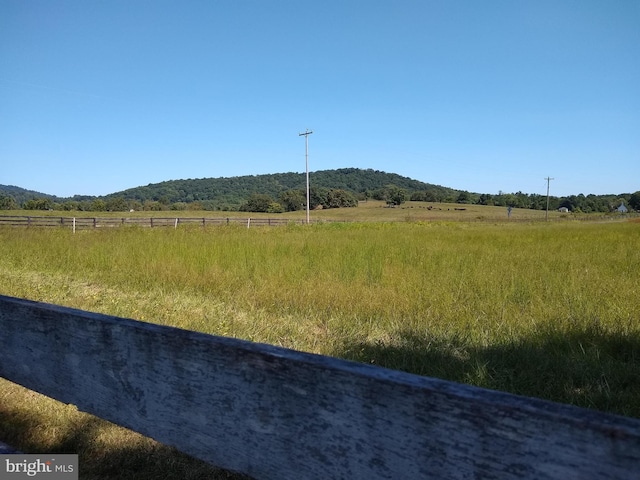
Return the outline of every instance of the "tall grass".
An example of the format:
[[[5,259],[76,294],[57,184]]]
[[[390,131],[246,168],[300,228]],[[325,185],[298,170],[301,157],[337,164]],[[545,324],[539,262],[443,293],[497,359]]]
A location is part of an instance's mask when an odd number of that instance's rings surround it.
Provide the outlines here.
[[[240,227],[161,229],[126,228],[72,233],[65,230],[11,229],[0,232],[4,252],[0,265],[3,270],[2,292],[60,303],[81,302],[80,306],[121,315],[330,354],[340,352],[342,342],[397,342],[404,334],[464,338],[471,345],[486,347],[521,341],[542,332],[597,329],[612,333],[638,332],[637,278],[640,271],[640,229],[629,223],[603,225],[567,224],[497,225],[409,223],[379,224],[331,224],[302,227],[248,229]],[[45,283],[52,282],[50,295],[38,295]],[[326,339],[319,343],[315,329],[320,327]]]
[[[62,229],[0,229],[0,293],[223,335],[227,335],[366,362],[402,370],[633,416],[640,417],[640,300],[638,289],[640,274],[640,227],[632,223],[505,223],[495,224],[409,221],[392,223],[342,223],[252,229],[236,226],[151,229],[128,227],[72,233]]]

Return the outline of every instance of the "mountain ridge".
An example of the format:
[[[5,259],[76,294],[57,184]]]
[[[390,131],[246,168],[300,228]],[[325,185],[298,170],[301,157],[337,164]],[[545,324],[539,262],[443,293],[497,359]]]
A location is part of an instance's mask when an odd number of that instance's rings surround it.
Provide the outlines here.
[[[268,196],[276,203],[283,193],[294,190],[302,193],[306,188],[305,173],[286,172],[269,174],[170,180],[127,189],[100,196],[80,195],[61,197],[9,185],[0,185],[0,209],[61,210],[114,210],[119,211],[131,209],[157,210],[180,209],[224,210],[228,211],[239,210],[253,194]],[[522,208],[545,209],[546,197],[539,194],[527,194],[520,192],[509,194],[480,194],[424,182],[397,174],[371,169],[342,168],[309,172],[311,193],[333,190],[343,190],[359,199],[382,198],[386,187],[393,185],[407,192],[407,199],[423,201],[455,203],[474,203],[486,205],[504,205]],[[629,203],[632,193],[606,195],[573,195],[566,197],[551,196],[550,208],[554,209],[564,206],[573,211],[594,212],[611,211],[619,206],[621,202]]]
[[[11,196],[20,204],[32,199],[45,198],[57,202],[112,198],[121,197],[127,200],[145,201],[149,200],[158,201],[165,197],[166,203],[204,201],[239,203],[240,196],[244,200],[253,193],[266,194],[275,197],[286,190],[306,188],[305,173],[286,172],[282,173],[236,176],[232,177],[208,177],[196,179],[184,179],[168,180],[135,187],[103,195],[75,195],[67,198],[8,185],[0,185],[0,192]],[[368,190],[375,190],[389,184],[393,184],[410,192],[434,189],[452,194],[460,191],[450,188],[431,184],[394,174],[372,169],[342,168],[338,169],[310,172],[311,188],[343,189],[355,194]]]

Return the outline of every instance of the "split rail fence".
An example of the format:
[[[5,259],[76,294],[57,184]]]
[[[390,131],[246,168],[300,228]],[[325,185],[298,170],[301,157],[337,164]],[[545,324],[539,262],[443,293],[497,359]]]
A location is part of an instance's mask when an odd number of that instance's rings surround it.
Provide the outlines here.
[[[267,218],[197,217],[84,217],[30,216],[0,216],[0,225],[14,226],[53,227],[66,227],[77,229],[117,227],[127,225],[135,225],[143,227],[177,227],[181,225],[196,225],[205,226],[238,224],[246,226],[280,226],[292,224],[305,224],[305,219]]]
[[[261,479],[398,478],[621,479],[640,478],[640,421],[589,410],[291,350],[13,298],[0,295],[0,375],[6,379],[153,438],[214,465]]]

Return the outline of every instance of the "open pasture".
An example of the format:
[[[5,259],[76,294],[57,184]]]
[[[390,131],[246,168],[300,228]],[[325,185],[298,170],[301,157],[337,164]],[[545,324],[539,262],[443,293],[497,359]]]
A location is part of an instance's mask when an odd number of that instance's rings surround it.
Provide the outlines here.
[[[360,361],[426,375],[640,418],[640,300],[637,283],[640,272],[640,228],[633,222],[590,223],[574,222],[437,222],[417,220],[388,223],[330,223],[307,226],[249,229],[238,226],[161,229],[126,228],[72,233],[65,229],[0,229],[0,293],[216,334],[231,336]],[[65,406],[52,405],[37,395],[3,382],[0,397],[0,438],[29,450],[45,450],[66,440],[66,447],[94,456],[133,445],[145,455],[160,448],[105,424],[82,418]],[[71,434],[88,421],[92,424],[90,439]],[[38,427],[44,417],[55,418]]]
[[[383,200],[360,201],[357,208],[322,209],[310,211],[311,222],[334,221],[377,222],[384,221],[416,221],[515,222],[544,220],[546,215],[545,211],[513,208],[509,217],[507,207],[430,202],[409,201],[397,207],[389,208]],[[160,217],[164,218],[181,217],[234,218],[267,218],[301,220],[306,218],[306,211],[287,212],[279,214],[231,211],[204,211],[182,210],[118,212],[67,211],[54,210],[48,211],[11,210],[3,211],[3,215],[24,216],[28,215],[39,216],[90,218],[94,217],[139,218]],[[603,218],[604,214],[593,214],[585,215],[561,213],[556,211],[549,211],[549,220],[568,220],[577,218],[586,219],[596,219]]]

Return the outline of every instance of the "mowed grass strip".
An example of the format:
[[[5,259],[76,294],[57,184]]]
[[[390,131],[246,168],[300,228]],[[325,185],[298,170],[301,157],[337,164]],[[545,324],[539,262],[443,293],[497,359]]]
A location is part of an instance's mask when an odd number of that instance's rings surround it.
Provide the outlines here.
[[[640,229],[638,223],[457,223],[412,221],[391,223],[358,223],[247,229],[239,226],[149,229],[132,227],[72,233],[67,229],[0,229],[0,293],[206,332],[243,338],[531,396],[538,397],[640,418],[640,298],[637,285],[640,272]],[[6,417],[21,409],[37,412],[41,400],[13,391],[2,399]],[[0,439],[31,447],[38,443],[32,427],[27,441],[14,429],[1,426]],[[131,440],[122,434],[123,446]]]

